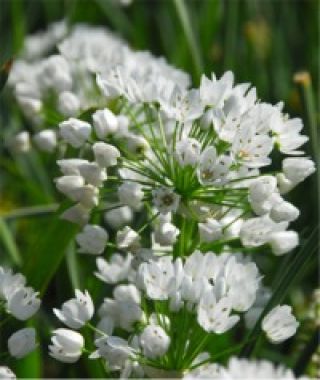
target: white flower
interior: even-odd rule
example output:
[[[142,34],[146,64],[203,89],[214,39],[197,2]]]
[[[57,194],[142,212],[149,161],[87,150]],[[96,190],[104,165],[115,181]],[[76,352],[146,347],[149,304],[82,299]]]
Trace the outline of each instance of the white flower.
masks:
[[[201,78],[200,91],[200,97],[202,102],[205,106],[209,105],[218,108],[222,108],[224,103],[225,99],[230,96],[233,85],[234,80],[234,76],[232,72],[228,70],[218,81],[214,73],[212,73],[212,80],[208,79],[204,74]]]
[[[124,366],[126,362],[129,358],[132,352],[132,350],[125,339],[119,337],[113,336],[109,336],[107,337],[103,337],[95,341],[95,345],[97,346],[98,350],[93,353],[90,358],[94,359],[98,357],[102,357],[106,359],[108,366],[112,371],[117,370],[121,370]]]
[[[309,176],[315,172],[315,165],[313,161],[307,158],[303,157],[297,158],[287,158],[283,160],[282,165],[283,173],[287,179],[291,181],[293,185],[295,185],[305,180]]]
[[[104,258],[97,258],[96,263],[98,270],[95,274],[99,279],[105,282],[110,284],[114,284],[122,281],[128,278],[131,267],[132,256],[129,252],[126,257],[123,256],[117,253],[114,253],[107,262]]]
[[[217,185],[226,183],[227,176],[232,162],[230,157],[223,155],[219,157],[214,146],[209,146],[201,153],[200,162],[197,171],[198,178],[200,183],[204,185],[215,184]]]
[[[202,295],[198,306],[197,315],[197,319],[199,324],[205,331],[209,332],[213,332],[217,334],[223,333],[231,329],[239,320],[239,316],[235,315],[231,316],[230,314],[232,309],[232,303],[230,299],[226,297],[222,298],[218,301],[217,301],[213,291],[208,291]]]
[[[126,206],[121,206],[106,212],[105,211],[104,217],[105,221],[113,230],[117,230],[128,224],[132,221],[133,215],[133,213],[130,207]]]
[[[81,233],[76,235],[76,241],[80,246],[79,253],[86,253],[93,254],[97,255],[103,253],[107,243],[109,237],[107,231],[103,228],[98,225],[86,225]]]
[[[9,141],[9,145],[12,150],[17,153],[24,153],[29,152],[31,147],[30,140],[30,135],[28,131],[22,131],[17,134],[12,138]]]
[[[180,233],[179,229],[173,224],[169,222],[162,222],[164,223],[159,223],[154,230],[154,238],[157,243],[163,246],[171,246],[176,242],[177,238],[177,237]]]
[[[73,200],[75,200],[75,191],[82,188],[84,186],[85,182],[82,176],[76,175],[68,175],[57,178],[55,181],[57,189],[68,197]]]
[[[281,232],[276,232],[271,234],[269,237],[268,243],[271,245],[272,251],[277,256],[285,254],[297,247],[299,243],[299,238],[298,234],[294,231],[279,231]]]
[[[93,162],[84,162],[79,165],[78,169],[81,175],[85,180],[85,181],[94,186],[98,187],[102,186],[103,182],[107,179],[107,175],[106,170],[100,167],[97,163]]]
[[[90,135],[91,131],[91,125],[88,123],[75,118],[69,118],[68,120],[64,121],[59,124],[59,128],[61,137],[68,143],[75,148],[80,148],[88,139]]]
[[[295,150],[308,141],[308,137],[300,134],[301,129],[302,131],[303,125],[302,120],[298,118],[288,119],[281,114],[281,111],[273,115],[271,124],[272,130],[274,134],[274,139],[279,146],[279,151],[285,154],[294,155],[303,154],[303,151]]]
[[[116,237],[116,243],[118,248],[121,249],[135,250],[139,248],[140,248],[140,238],[139,234],[128,226],[125,226],[123,229],[118,231]]]
[[[92,317],[94,312],[94,306],[91,298],[88,291],[82,292],[76,289],[75,292],[76,298],[71,299],[63,304],[61,310],[57,309],[53,309],[55,314],[64,324],[73,329],[78,329],[85,325]]]
[[[61,328],[53,331],[54,336],[51,338],[52,343],[49,347],[49,354],[54,358],[59,361],[67,363],[74,363],[80,359],[84,345],[84,340],[81,334],[77,332],[67,329]]]
[[[271,194],[275,192],[277,188],[277,181],[275,177],[269,175],[265,175],[253,180],[249,185],[249,200],[252,202],[262,202],[269,198]]]
[[[250,121],[247,124],[243,123],[239,128],[237,133],[235,135],[234,142],[233,140],[231,151],[235,160],[246,166],[250,168],[257,168],[265,166],[270,164],[271,160],[267,157],[271,152],[273,145],[271,137],[266,134],[256,134],[256,132]]]
[[[284,341],[292,336],[296,333],[297,328],[299,324],[296,319],[292,314],[292,310],[290,306],[286,305],[278,305],[269,312],[264,318],[262,322],[262,328],[271,342],[276,344]]]
[[[48,129],[39,132],[35,135],[33,139],[39,150],[45,151],[48,152],[53,152],[55,149],[57,145],[57,140],[55,131]]]
[[[129,152],[135,155],[145,155],[147,151],[148,151],[150,147],[148,141],[143,137],[138,135],[130,134],[126,137],[127,144],[127,148]]]
[[[223,371],[224,376],[223,379],[242,380],[240,379],[253,380],[259,380],[257,379],[266,380],[271,380],[297,379],[291,369],[288,369],[281,365],[276,365],[273,363],[266,360],[248,360],[248,359],[232,357],[229,361],[227,367]],[[299,379],[308,380],[304,377]],[[222,379],[219,376],[218,379]]]
[[[58,109],[64,116],[69,117],[75,116],[79,113],[80,109],[80,102],[77,96],[73,93],[69,91],[64,91],[59,95],[58,102]]]
[[[290,203],[285,201],[282,201],[273,206],[270,212],[270,216],[274,221],[279,222],[285,221],[290,222],[291,222],[297,219],[300,213],[299,209]]]
[[[11,269],[7,270],[0,266],[0,297],[6,299],[7,301],[16,290],[24,287],[26,283],[26,277],[21,274],[13,274]]]
[[[134,324],[142,319],[143,313],[140,304],[141,300],[141,296],[139,291],[134,284],[128,285],[119,285],[114,289],[113,293],[114,299],[109,298],[105,298],[103,303],[99,310],[100,317],[109,317],[113,319],[115,325],[127,331],[132,331]]]
[[[28,319],[34,315],[38,310],[40,306],[41,302],[37,297],[38,293],[34,291],[31,287],[22,287],[13,292],[8,299],[7,304],[7,308],[8,312],[12,314],[16,318],[23,321]]]
[[[243,312],[248,310],[252,306],[256,299],[257,292],[260,284],[260,277],[258,269],[255,263],[249,261],[247,262],[241,262],[239,258],[238,261],[235,256],[232,256],[227,259],[223,272],[223,278],[217,276],[215,287],[218,293],[228,296],[232,303],[232,308],[237,311]]]
[[[256,247],[267,243],[270,238],[270,235],[275,232],[284,231],[287,227],[287,222],[276,223],[273,221],[266,215],[261,217],[251,218],[247,220],[242,224],[240,232],[240,237],[242,244],[246,247]]]
[[[99,197],[99,191],[96,187],[89,184],[83,186],[79,188],[74,189],[72,198],[73,200],[78,202],[84,206],[85,207],[89,209],[93,208],[93,207],[98,205],[99,200],[98,195]]]
[[[183,167],[189,165],[194,166],[198,163],[200,156],[201,144],[196,139],[192,138],[185,138],[178,142],[177,141],[176,147],[175,156],[179,164]]]
[[[139,210],[141,208],[144,195],[143,189],[141,185],[137,183],[131,182],[124,182],[123,184],[118,187],[118,195],[120,202],[131,207],[135,210]]]
[[[107,108],[105,109],[96,111],[92,116],[93,121],[94,129],[99,139],[103,139],[108,135],[116,133],[118,128],[118,120],[116,116],[108,109]]]
[[[44,89],[48,88],[52,88],[58,92],[61,91],[70,90],[72,83],[72,79],[70,71],[70,67],[68,62],[63,56],[59,55],[52,55],[44,61],[41,69],[41,75],[39,75],[40,84]]]
[[[65,159],[57,160],[57,163],[62,173],[67,176],[72,175],[76,176],[80,176],[80,172],[79,170],[80,166],[89,162],[88,160],[75,158],[71,159]]]
[[[141,264],[138,270],[138,281],[142,289],[144,289],[148,297],[155,300],[164,300],[168,299],[173,289],[173,279],[175,271],[174,263],[173,265],[172,258],[168,257],[161,257],[157,262],[153,261],[146,263]]]
[[[8,367],[4,366],[0,366],[0,379],[11,380],[16,380],[16,376]]]
[[[94,144],[93,144],[92,148],[94,153],[95,159],[99,166],[103,168],[106,168],[117,165],[117,160],[120,156],[120,153],[118,149],[112,145],[111,144],[107,144],[103,142],[98,142]]]
[[[60,218],[80,225],[84,225],[88,223],[90,213],[90,209],[86,208],[81,204],[79,203],[71,207],[66,210],[61,214]]]
[[[154,206],[163,214],[167,214],[169,212],[176,212],[179,206],[180,200],[180,195],[176,194],[173,189],[168,188],[164,187],[163,187],[152,190],[153,202]]]
[[[168,350],[170,345],[171,340],[162,327],[155,325],[148,325],[143,331],[140,336],[140,344],[142,348],[144,354],[147,358],[154,359],[164,356]]]
[[[22,358],[27,355],[31,352],[36,348],[36,343],[35,336],[36,338],[36,333],[34,328],[24,328],[19,330],[10,336],[8,340],[8,347],[10,355],[18,359]]]
[[[198,227],[199,231],[200,239],[201,242],[209,242],[220,239],[222,236],[222,226],[220,222],[215,219],[211,218],[209,218],[203,223],[198,223]]]

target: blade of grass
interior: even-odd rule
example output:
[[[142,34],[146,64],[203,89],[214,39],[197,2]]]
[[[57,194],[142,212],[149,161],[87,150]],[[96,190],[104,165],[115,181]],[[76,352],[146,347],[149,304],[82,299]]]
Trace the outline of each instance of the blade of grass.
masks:
[[[7,224],[4,219],[0,217],[0,239],[2,242],[8,253],[9,254],[12,261],[15,265],[20,266],[22,262],[22,259],[18,248],[16,244],[15,239],[12,234]]]
[[[199,49],[199,45],[196,39],[193,26],[192,26],[186,5],[184,0],[174,0],[174,4],[178,15],[179,20],[183,29],[185,36],[191,55],[192,59],[194,63],[195,72],[197,77],[197,81],[199,80],[201,75],[203,72],[203,67],[204,67],[201,54]]]

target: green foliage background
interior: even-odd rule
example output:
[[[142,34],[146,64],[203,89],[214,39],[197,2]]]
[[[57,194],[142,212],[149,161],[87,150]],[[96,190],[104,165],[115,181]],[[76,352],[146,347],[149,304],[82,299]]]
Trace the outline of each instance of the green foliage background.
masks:
[[[71,24],[81,22],[108,27],[127,41],[134,49],[149,50],[156,55],[163,55],[171,63],[191,73],[195,85],[199,84],[201,72],[209,75],[213,70],[219,77],[225,70],[234,70],[236,82],[250,82],[257,87],[259,98],[269,102],[285,101],[285,109],[290,115],[304,117],[305,132],[310,138],[307,149],[308,154],[319,164],[319,112],[317,107],[319,99],[317,88],[319,83],[319,1],[308,0],[135,0],[129,7],[121,7],[116,0],[0,0],[0,65],[18,55],[26,35],[46,28],[49,23],[64,18]],[[2,143],[6,137],[21,129],[30,128],[19,113],[6,88],[0,96],[0,265],[8,264],[27,274],[29,283],[43,292],[45,308],[34,322],[41,335],[40,347],[35,353],[16,363],[12,363],[12,368],[22,377],[104,377],[100,367],[81,362],[76,366],[64,366],[48,358],[46,349],[51,331],[57,324],[51,314],[52,307],[59,305],[71,295],[74,287],[88,288],[99,299],[105,291],[98,282],[90,277],[94,264],[76,256],[71,240],[77,229],[60,221],[53,214],[58,197],[51,182],[57,171],[51,157],[33,152],[25,156],[11,156]],[[275,290],[274,303],[288,300],[293,303],[300,318],[305,321],[296,339],[275,349],[264,342],[245,347],[246,353],[267,358],[296,368],[298,373],[307,369],[312,375],[313,367],[311,357],[316,349],[315,326],[308,318],[312,301],[312,291],[318,285],[317,252],[319,209],[319,172],[292,192],[291,199],[301,210],[301,216],[294,226],[301,234],[301,248],[280,259],[257,257],[259,265],[268,276],[265,281]],[[0,333],[0,348],[4,351],[7,333],[19,325],[10,322]],[[217,350],[228,348],[231,337],[227,337],[217,340]],[[293,76],[300,71],[306,71],[311,78],[311,83],[305,75],[297,83]],[[252,337],[260,339],[258,331],[252,331]],[[279,167],[279,160],[274,157],[275,167]],[[0,314],[0,327],[3,322]],[[235,337],[240,341],[244,337]]]

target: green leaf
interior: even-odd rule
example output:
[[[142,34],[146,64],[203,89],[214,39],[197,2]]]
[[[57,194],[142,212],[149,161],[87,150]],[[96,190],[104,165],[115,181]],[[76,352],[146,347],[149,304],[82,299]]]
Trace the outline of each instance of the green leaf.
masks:
[[[13,263],[18,266],[22,264],[22,259],[17,246],[14,238],[7,224],[3,219],[4,218],[0,218],[0,239],[2,242],[7,251],[11,258]]]
[[[60,211],[59,210],[45,232],[40,231],[37,241],[31,249],[32,251],[28,256],[29,258],[25,266],[23,271],[28,280],[28,283],[43,294],[45,291],[50,281],[55,274],[65,255],[68,246],[78,230],[79,226],[70,223],[59,218]]]

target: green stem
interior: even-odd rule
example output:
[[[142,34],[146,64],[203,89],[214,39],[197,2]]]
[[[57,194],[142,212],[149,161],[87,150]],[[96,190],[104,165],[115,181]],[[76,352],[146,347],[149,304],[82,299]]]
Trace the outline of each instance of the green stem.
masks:
[[[194,28],[191,23],[187,8],[184,0],[174,0],[174,4],[181,24],[184,31],[187,42],[193,61],[196,74],[199,79],[203,71],[203,64],[201,55],[199,49],[199,45],[196,40],[194,32]]]

